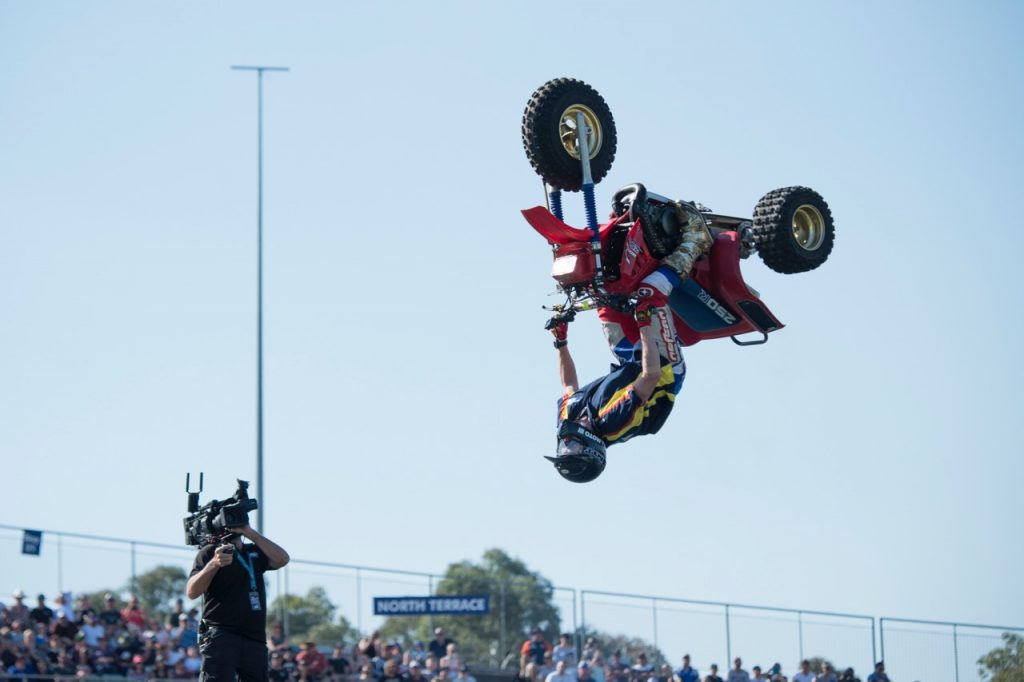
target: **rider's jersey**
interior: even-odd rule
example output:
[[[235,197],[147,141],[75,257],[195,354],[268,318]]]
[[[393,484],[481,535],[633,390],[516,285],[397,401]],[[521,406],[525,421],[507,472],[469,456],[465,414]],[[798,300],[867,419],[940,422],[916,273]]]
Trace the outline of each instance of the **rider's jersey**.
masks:
[[[610,373],[570,394],[566,394],[559,400],[558,419],[559,426],[564,420],[578,420],[586,411],[592,422],[594,430],[609,444],[624,442],[635,436],[656,433],[666,421],[674,403],[675,397],[682,385],[685,374],[685,365],[680,357],[674,364],[662,356],[661,361],[661,376],[650,398],[645,403],[638,399],[634,390],[634,384],[641,373],[639,358],[613,367]]]

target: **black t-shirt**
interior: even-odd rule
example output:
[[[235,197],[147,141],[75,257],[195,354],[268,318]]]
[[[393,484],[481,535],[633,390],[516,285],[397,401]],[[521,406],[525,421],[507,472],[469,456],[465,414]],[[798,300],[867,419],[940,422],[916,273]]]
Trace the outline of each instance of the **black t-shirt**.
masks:
[[[259,641],[266,641],[266,594],[263,574],[270,569],[266,555],[254,545],[244,544],[241,550],[236,549],[234,561],[216,572],[204,595],[203,620],[207,626],[214,626]],[[217,545],[210,544],[203,547],[197,554],[190,577],[200,572],[213,557]],[[251,586],[250,577],[239,555],[245,556],[252,568],[259,604],[259,610],[253,610],[250,597]]]
[[[430,640],[428,644],[429,650],[439,661],[441,657],[446,656],[448,643],[449,644],[453,643],[453,640],[449,638],[445,638],[443,643],[439,642],[435,639]]]
[[[30,618],[37,623],[42,623],[49,625],[55,615],[49,607],[43,606],[37,606],[30,611]]]
[[[340,675],[349,673],[350,669],[350,663],[344,656],[337,658],[328,658],[328,664],[333,672]]]
[[[268,669],[268,677],[271,682],[287,682],[290,678],[289,671],[283,668],[278,669],[272,668]]]

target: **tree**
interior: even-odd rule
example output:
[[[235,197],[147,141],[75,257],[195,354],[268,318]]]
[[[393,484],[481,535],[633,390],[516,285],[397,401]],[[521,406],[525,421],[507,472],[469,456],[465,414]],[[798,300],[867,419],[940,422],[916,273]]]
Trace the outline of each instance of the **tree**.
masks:
[[[482,616],[394,616],[387,619],[380,630],[385,639],[430,640],[433,627],[442,626],[457,643],[464,658],[497,666],[510,654],[515,654],[533,626],[540,627],[549,641],[557,640],[560,626],[559,612],[552,600],[554,590],[552,584],[540,574],[530,571],[524,563],[499,549],[486,550],[480,565],[467,561],[450,564],[435,591],[438,596],[465,594],[490,595],[490,613]]]
[[[991,680],[991,682],[1024,682],[1024,636],[1007,632],[1002,635],[1004,646],[996,648],[979,658],[979,674],[982,680]]]
[[[359,637],[358,631],[341,615],[334,621],[334,615],[337,609],[329,599],[326,590],[319,586],[312,586],[304,597],[288,594],[283,595],[274,600],[269,610],[268,619],[270,625],[280,622],[282,610],[287,614],[287,626],[286,633],[292,642],[312,640],[320,644],[331,644],[341,641],[356,641]]]
[[[643,639],[621,635],[615,635],[588,628],[580,634],[583,641],[591,637],[595,640],[606,661],[615,651],[619,651],[626,660],[635,662],[637,654],[642,652],[646,654],[648,663],[656,667],[669,662],[659,648]]]
[[[152,616],[164,617],[169,614],[176,599],[184,597],[187,580],[187,576],[184,570],[178,566],[161,565],[137,576],[126,585],[125,590],[137,596],[143,611]]]

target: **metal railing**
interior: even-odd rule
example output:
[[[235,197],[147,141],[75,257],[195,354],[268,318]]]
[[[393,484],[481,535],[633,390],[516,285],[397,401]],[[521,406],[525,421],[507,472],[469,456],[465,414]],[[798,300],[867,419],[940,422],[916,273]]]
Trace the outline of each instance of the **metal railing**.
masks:
[[[723,655],[728,667],[736,654],[749,663],[758,663],[765,669],[775,661],[798,661],[811,656],[824,656],[838,665],[864,668],[875,660],[875,618],[866,615],[798,609],[587,590],[580,591],[582,628],[588,632],[595,629],[606,630],[613,624],[620,630],[628,624],[630,633],[649,633],[650,642],[660,649],[665,641],[670,642],[672,649],[665,652],[670,661],[676,661],[684,653],[690,653],[694,666],[703,669]]]
[[[978,660],[992,650],[1003,645],[1002,634],[1007,632],[1024,635],[1024,627],[985,625],[954,622],[921,620],[887,617],[879,618],[880,657],[885,661],[886,671],[892,678],[907,681],[926,680],[930,682],[976,682],[980,680]]]
[[[886,617],[879,619],[877,656],[874,616],[590,590],[553,586],[555,604],[560,612],[564,630],[586,635],[595,630],[646,638],[675,663],[683,653],[691,653],[696,666],[705,667],[722,655],[727,662],[739,654],[749,666],[758,662],[763,668],[775,661],[788,663],[815,656],[824,656],[838,666],[869,672],[876,660],[884,659],[890,675],[901,682],[973,682],[978,679],[977,660],[1002,644],[1002,632],[1024,633],[1024,628]],[[25,558],[19,553],[24,528],[0,524],[0,584],[14,587],[19,579],[12,575],[19,570],[37,584],[55,585],[65,592],[65,566],[74,566],[76,590],[88,583],[98,588],[115,588],[108,576],[128,574],[132,580],[157,565],[177,565],[188,573],[196,551],[191,547],[105,536],[45,530],[43,555]],[[322,586],[334,604],[361,633],[381,626],[386,618],[372,614],[372,596],[434,594],[442,574],[293,558],[288,567],[275,573],[267,592],[272,595],[303,594],[312,586]],[[517,650],[521,633],[501,629],[499,651]],[[492,603],[500,614],[504,604],[500,593]]]

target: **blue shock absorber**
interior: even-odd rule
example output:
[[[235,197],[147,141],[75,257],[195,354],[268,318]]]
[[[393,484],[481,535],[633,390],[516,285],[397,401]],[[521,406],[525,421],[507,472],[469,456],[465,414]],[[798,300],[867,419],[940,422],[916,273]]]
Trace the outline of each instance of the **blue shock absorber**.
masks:
[[[549,192],[549,200],[552,214],[561,221],[564,222],[561,195],[561,191],[557,189],[554,189]]]
[[[582,185],[584,197],[587,223],[588,227],[593,233],[593,239],[598,240],[598,226],[594,188],[594,183],[586,183]]]

